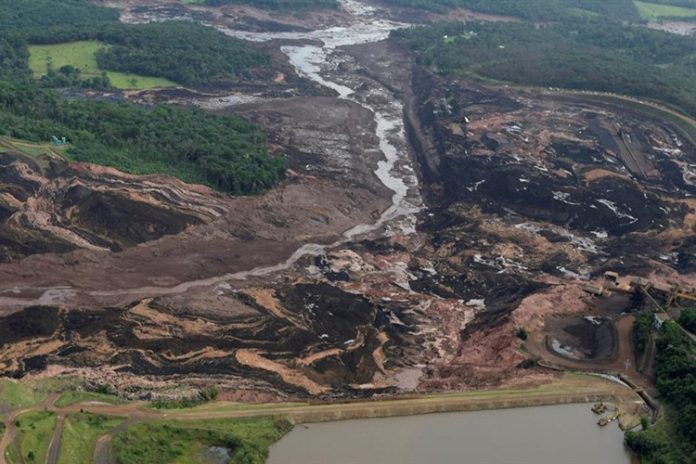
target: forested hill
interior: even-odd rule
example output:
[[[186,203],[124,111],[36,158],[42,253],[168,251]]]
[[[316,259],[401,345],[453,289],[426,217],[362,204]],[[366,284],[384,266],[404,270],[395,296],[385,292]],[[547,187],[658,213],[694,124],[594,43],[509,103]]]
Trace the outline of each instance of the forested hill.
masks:
[[[163,77],[184,85],[197,85],[232,79],[247,69],[268,64],[268,56],[252,48],[242,41],[225,35],[215,29],[190,22],[171,22],[132,25],[128,24],[107,24],[77,28],[59,26],[29,33],[25,39],[34,44],[50,44],[70,42],[80,40],[96,40],[109,45],[101,50],[96,56],[100,69],[135,73],[149,76]]]
[[[82,0],[0,0],[0,25],[7,40],[11,41],[18,55],[26,55],[25,47],[29,44],[56,44],[82,40],[96,40],[108,45],[97,57],[100,68],[106,70],[128,72],[158,77],[163,77],[184,85],[193,85],[234,78],[248,68],[268,64],[268,57],[249,46],[241,40],[227,36],[212,28],[189,22],[172,22],[130,25],[119,23],[116,10],[91,5]]]
[[[633,0],[487,0],[381,0],[386,4],[412,7],[438,11],[443,11],[450,8],[459,7],[486,13],[512,16],[534,21],[554,21],[572,18],[602,17],[628,21],[640,21],[640,16]]]
[[[641,431],[630,431],[626,433],[627,443],[640,457],[642,463],[669,464],[688,464],[696,462],[696,345],[680,330],[675,321],[667,321],[656,335],[657,339],[656,372],[656,383],[661,395],[661,400],[666,406],[663,413],[667,419]],[[637,315],[635,327],[641,324],[641,319],[647,319],[649,323],[646,335],[653,331],[654,315],[649,312]],[[685,309],[694,313],[694,309]]]
[[[527,22],[509,23],[446,23],[394,32],[393,36],[404,43],[416,53],[419,62],[444,74],[490,79],[527,85],[612,92],[657,100],[671,105],[691,115],[696,115],[696,43],[695,39],[605,20],[586,19],[539,27]]]
[[[194,84],[220,79],[234,79],[247,68],[268,63],[268,57],[239,40],[228,37],[212,28],[190,23],[175,22],[139,25],[119,24],[116,10],[91,5],[87,0],[0,0],[0,135],[46,143],[53,136],[66,137],[70,144],[66,154],[70,159],[112,166],[130,173],[166,173],[190,182],[207,184],[222,191],[237,194],[255,193],[270,188],[285,175],[285,160],[267,153],[265,137],[256,127],[236,117],[211,115],[195,108],[168,106],[145,108],[124,103],[100,102],[87,99],[67,100],[45,87],[58,83],[92,85],[92,81],[80,81],[78,69],[67,65],[37,81],[28,68],[29,45],[85,40],[104,45],[95,58],[103,69],[167,78],[183,84]],[[99,87],[109,86],[105,73],[103,78],[94,78]],[[72,51],[72,44],[65,44],[64,50]]]
[[[88,5],[84,0],[0,0],[0,30],[3,35],[14,33],[29,33],[49,27],[62,26],[69,27],[94,26],[100,23],[110,23],[117,22],[119,18],[118,10]]]
[[[272,9],[293,10],[295,11],[300,10],[328,8],[337,8],[339,4],[337,0],[199,0],[200,3],[216,6],[228,4],[244,4],[262,8]]]

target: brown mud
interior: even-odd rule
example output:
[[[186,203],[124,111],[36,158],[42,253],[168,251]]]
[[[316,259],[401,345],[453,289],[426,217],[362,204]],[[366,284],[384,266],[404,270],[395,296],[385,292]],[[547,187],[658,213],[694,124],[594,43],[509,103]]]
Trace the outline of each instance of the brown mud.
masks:
[[[96,383],[112,383],[135,398],[152,391],[217,383],[226,396],[241,390],[242,397],[367,396],[408,391],[451,391],[503,385],[526,386],[547,382],[558,374],[536,366],[539,359],[550,359],[568,367],[617,371],[628,349],[627,319],[615,317],[628,303],[595,300],[582,289],[610,270],[693,284],[692,239],[695,223],[696,149],[665,121],[639,111],[578,96],[548,94],[440,77],[415,64],[408,52],[390,41],[341,48],[341,64],[321,72],[357,90],[351,102],[307,82],[296,87],[301,95],[217,105],[214,110],[242,115],[267,130],[272,150],[286,154],[292,169],[287,181],[265,195],[252,198],[231,198],[164,177],[133,177],[102,168],[71,164],[47,173],[13,154],[6,162],[23,164],[21,175],[6,175],[3,181],[13,198],[2,221],[23,225],[17,234],[40,229],[41,245],[6,245],[12,259],[0,265],[0,299],[4,344],[0,349],[0,370],[11,376],[81,375]],[[227,280],[224,275],[283,262],[304,243],[330,244],[355,225],[375,222],[390,203],[391,193],[372,172],[382,158],[371,112],[357,102],[364,101],[381,108],[400,100],[410,146],[400,145],[413,158],[425,202],[414,233],[391,225],[298,260],[278,272]],[[578,354],[578,360],[555,355],[543,341],[550,334]],[[304,81],[281,63],[286,83]],[[216,25],[235,25],[229,17],[215,16]],[[531,334],[526,343],[515,335],[521,327]],[[130,221],[118,212],[142,211]],[[292,26],[311,28],[309,20]],[[76,182],[83,190],[68,194]]]

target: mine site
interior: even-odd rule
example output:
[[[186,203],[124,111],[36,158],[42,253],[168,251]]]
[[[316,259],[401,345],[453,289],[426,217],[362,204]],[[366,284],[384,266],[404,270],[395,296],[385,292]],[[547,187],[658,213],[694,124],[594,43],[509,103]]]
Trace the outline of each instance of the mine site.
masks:
[[[545,46],[570,19],[505,9],[498,1],[424,2],[347,0],[310,3],[296,11],[254,2],[146,0],[40,0],[109,17],[100,30],[65,31],[45,22],[46,34],[19,31],[1,39],[27,53],[37,97],[0,72],[0,463],[314,463],[523,462],[694,463],[693,421],[696,306],[696,113],[690,106],[693,90],[661,87],[661,68],[687,70],[696,47],[689,11],[692,7],[616,0],[606,3],[636,12],[611,27],[662,45],[659,59],[622,49],[605,81],[602,60],[609,47],[584,38],[583,25],[574,36],[598,65],[588,78],[565,60],[590,60],[559,38],[555,49]],[[169,23],[216,33],[211,41],[243,47],[250,65],[231,77],[183,83],[168,75],[104,67],[109,54],[140,46],[136,34],[163,34]],[[258,178],[210,160],[199,162],[207,177],[126,159],[130,150],[157,147],[197,163],[216,127],[247,133],[239,160],[259,170]],[[91,48],[90,41],[107,45],[94,53],[99,67],[90,84],[53,84],[50,79],[86,78],[88,66],[62,62],[64,51]],[[479,432],[487,427],[532,443],[546,440],[549,448],[527,454],[514,446],[490,455],[498,445]],[[125,108],[137,108],[145,117],[122,132],[83,121],[126,121]],[[645,78],[658,92],[631,84],[633,62],[659,70]],[[164,136],[149,118],[160,110],[168,128],[179,122],[177,110],[193,116]],[[547,422],[579,430],[568,443],[557,427],[526,427]],[[556,59],[575,76],[569,85],[563,71],[543,73]],[[203,36],[191,28],[184,64]],[[29,109],[52,99],[67,106],[31,113]],[[536,42],[542,43],[540,55],[517,56]],[[414,429],[443,441],[419,442]],[[284,164],[271,174],[265,156]],[[85,105],[71,123],[69,105]],[[73,10],[56,13],[68,24]]]

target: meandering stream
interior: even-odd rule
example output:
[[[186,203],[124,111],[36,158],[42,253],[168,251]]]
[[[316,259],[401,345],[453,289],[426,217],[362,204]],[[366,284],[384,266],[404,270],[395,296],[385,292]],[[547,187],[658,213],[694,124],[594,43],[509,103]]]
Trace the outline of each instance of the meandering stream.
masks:
[[[81,295],[99,298],[107,297],[130,298],[184,293],[193,288],[210,287],[232,281],[267,275],[288,269],[303,257],[317,255],[348,242],[359,236],[381,230],[387,235],[398,233],[409,234],[415,232],[416,214],[422,207],[422,201],[405,134],[402,103],[387,89],[381,88],[388,101],[378,107],[360,98],[357,87],[361,82],[359,76],[338,70],[338,65],[349,59],[348,53],[340,47],[372,43],[386,39],[391,31],[408,25],[377,18],[375,9],[355,0],[341,0],[341,7],[353,17],[349,25],[304,32],[257,33],[220,28],[226,34],[251,41],[285,40],[289,43],[281,48],[299,75],[337,92],[338,98],[351,101],[370,111],[374,117],[375,134],[379,141],[379,148],[384,157],[375,168],[375,175],[392,193],[391,204],[375,222],[359,224],[344,232],[339,240],[327,245],[308,243],[297,249],[290,257],[279,263],[203,279],[188,281],[172,286],[146,286],[137,288],[106,291],[89,291]],[[40,296],[32,301],[18,300],[22,305],[39,304],[66,304],[76,299],[81,292],[70,287],[46,287]],[[130,22],[162,21],[172,19],[183,19],[142,13],[142,17],[130,14],[126,19]],[[16,302],[10,298],[6,298],[8,304]],[[305,41],[300,46],[297,41]]]
[[[305,32],[255,32],[239,31],[223,27],[218,28],[225,34],[250,41],[261,42],[272,40],[313,41],[308,45],[288,45],[281,48],[299,75],[337,92],[338,98],[352,101],[369,110],[375,117],[375,130],[384,159],[376,165],[375,174],[383,184],[393,192],[391,204],[374,223],[359,224],[344,232],[341,239],[327,245],[308,243],[299,248],[286,260],[277,264],[183,283],[172,287],[144,287],[135,289],[104,292],[90,292],[91,296],[104,296],[130,294],[147,294],[158,295],[182,293],[192,288],[216,285],[228,281],[268,275],[288,269],[303,257],[322,254],[325,250],[341,245],[361,235],[385,228],[387,234],[396,233],[410,234],[415,231],[416,214],[422,206],[417,180],[408,151],[403,120],[403,106],[392,94],[386,108],[378,108],[356,97],[356,89],[350,87],[350,76],[341,79],[339,74],[332,73],[344,59],[344,53],[340,47],[381,41],[387,38],[392,30],[408,26],[404,24],[375,18],[375,9],[354,0],[341,0],[342,8],[352,14],[354,21],[351,25]]]

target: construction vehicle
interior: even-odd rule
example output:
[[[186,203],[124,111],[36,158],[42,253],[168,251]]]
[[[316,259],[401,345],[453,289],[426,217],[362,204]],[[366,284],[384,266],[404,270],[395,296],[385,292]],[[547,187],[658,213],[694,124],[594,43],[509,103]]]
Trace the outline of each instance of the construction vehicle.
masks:
[[[604,282],[601,286],[591,285],[585,286],[585,291],[596,296],[608,296],[615,292],[630,294],[640,292],[650,300],[655,306],[656,311],[664,311],[671,307],[677,302],[681,300],[696,301],[696,288],[686,289],[675,283],[669,284],[652,281],[643,277],[630,275],[626,276],[622,276],[618,273],[613,271],[604,272]],[[658,296],[666,303],[662,304],[658,303],[653,294]]]
[[[621,413],[615,412],[613,414],[601,417],[597,422],[599,426],[603,427],[614,421],[618,419]]]

